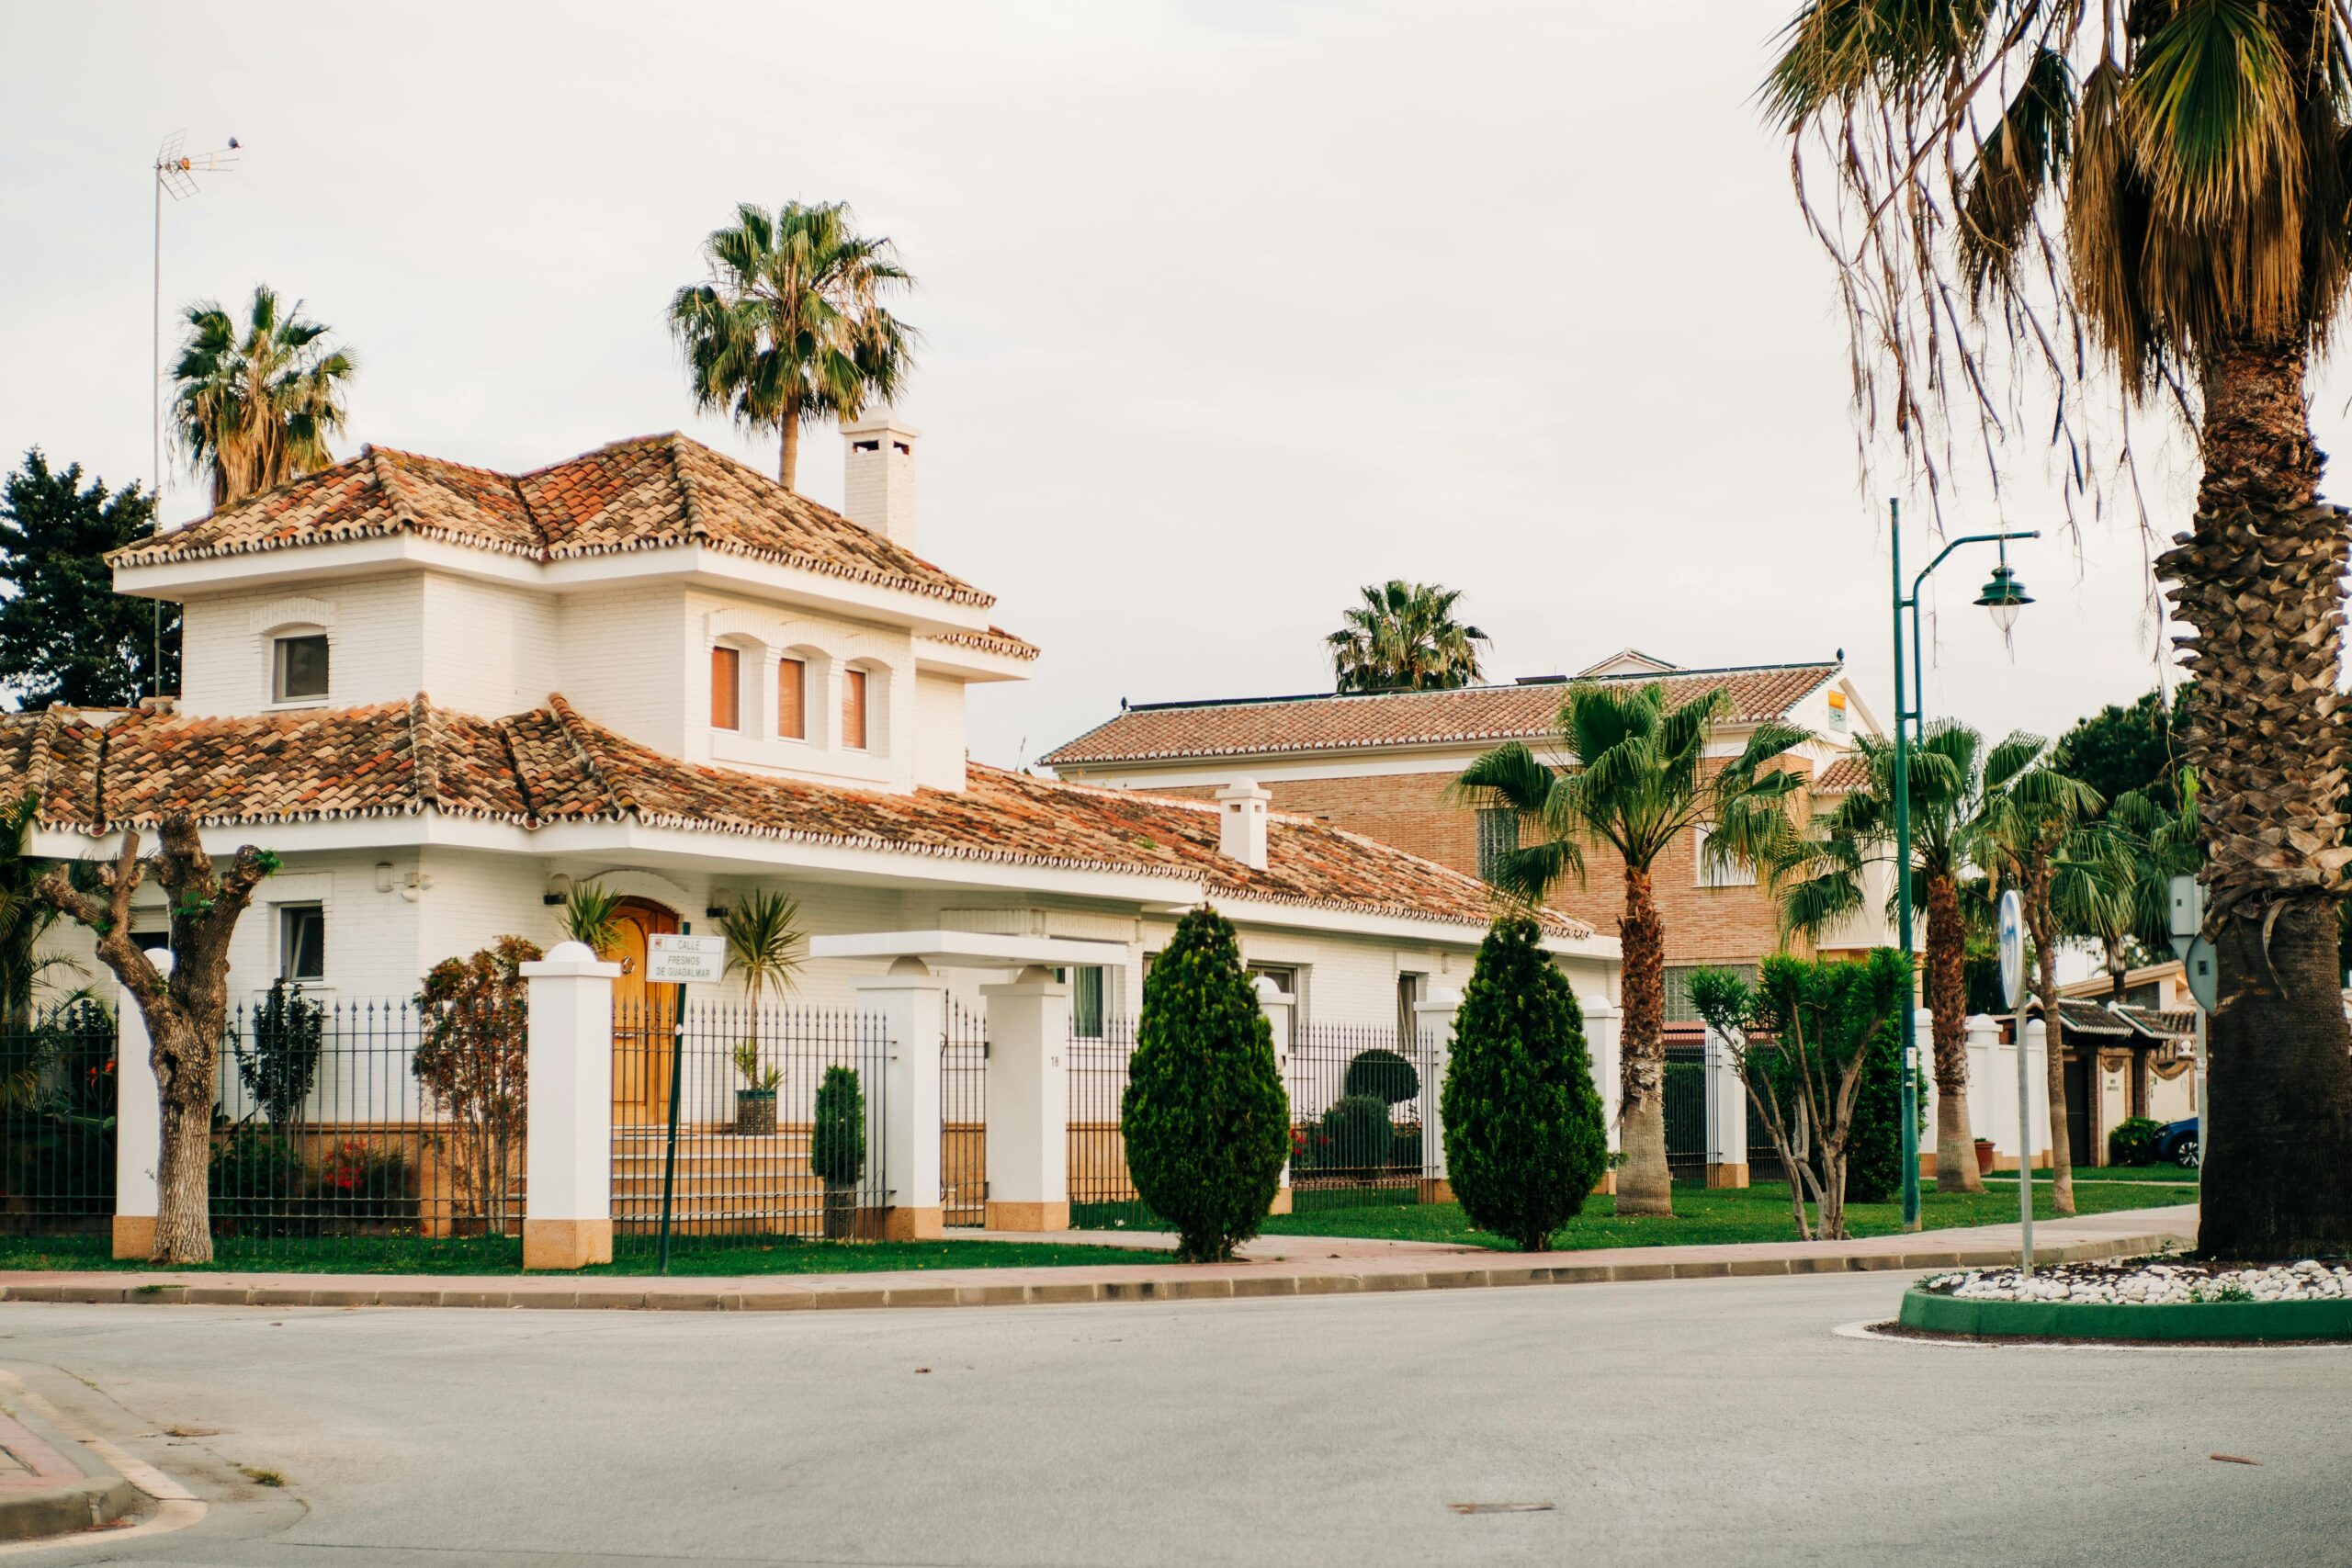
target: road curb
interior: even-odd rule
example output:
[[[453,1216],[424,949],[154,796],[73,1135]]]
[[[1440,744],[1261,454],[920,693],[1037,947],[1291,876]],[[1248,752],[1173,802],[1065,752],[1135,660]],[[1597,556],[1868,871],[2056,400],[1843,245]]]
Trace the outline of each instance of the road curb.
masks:
[[[969,1307],[1257,1299],[1563,1284],[1749,1278],[1999,1267],[2018,1261],[2018,1247],[1988,1246],[1881,1252],[1580,1263],[1498,1261],[1479,1268],[1170,1275],[1157,1278],[1009,1282],[967,1280],[936,1283],[831,1286],[808,1276],[699,1285],[677,1279],[650,1281],[579,1278],[558,1283],[470,1277],[436,1287],[410,1277],[395,1277],[380,1287],[342,1280],[321,1286],[208,1284],[183,1276],[98,1281],[28,1281],[0,1284],[0,1302],[94,1304],[197,1305],[763,1312]],[[2043,1262],[2081,1262],[2155,1253],[2177,1239],[2149,1233],[2036,1247]]]
[[[27,1540],[76,1533],[108,1525],[131,1510],[137,1492],[122,1474],[57,1429],[25,1411],[13,1409],[0,1412],[0,1450],[32,1473],[28,1485],[0,1484],[0,1540]]]

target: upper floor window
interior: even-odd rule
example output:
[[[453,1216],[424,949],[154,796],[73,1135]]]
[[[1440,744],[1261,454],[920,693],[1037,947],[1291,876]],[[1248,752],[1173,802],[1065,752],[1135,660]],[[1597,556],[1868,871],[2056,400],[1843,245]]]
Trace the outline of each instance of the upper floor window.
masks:
[[[325,972],[323,957],[324,916],[322,907],[317,904],[281,905],[278,909],[279,933],[279,977],[289,982],[322,981]]]
[[[740,649],[725,645],[714,645],[711,650],[710,724],[716,729],[734,731],[741,728],[741,657]]]
[[[866,750],[868,745],[867,726],[868,709],[867,671],[860,669],[844,670],[842,698],[842,744],[847,750]]]
[[[1736,859],[1727,863],[1712,863],[1708,852],[1709,828],[1701,823],[1693,829],[1693,840],[1696,861],[1696,885],[1702,887],[1754,886],[1758,879],[1753,863],[1743,859]]]
[[[800,659],[786,657],[779,660],[777,682],[778,699],[776,734],[780,739],[805,739],[807,736],[807,664]]]
[[[322,632],[279,637],[273,642],[272,701],[281,703],[326,698],[329,692],[329,641]]]
[[[1516,811],[1508,807],[1480,808],[1476,814],[1476,848],[1478,874],[1484,880],[1493,882],[1505,859],[1519,850],[1519,817]]]

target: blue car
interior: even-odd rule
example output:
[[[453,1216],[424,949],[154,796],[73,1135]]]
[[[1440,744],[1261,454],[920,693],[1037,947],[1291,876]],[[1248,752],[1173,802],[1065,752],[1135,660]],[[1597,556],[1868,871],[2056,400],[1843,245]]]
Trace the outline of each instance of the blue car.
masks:
[[[2193,1117],[2167,1123],[2158,1133],[2153,1145],[2154,1158],[2160,1162],[2169,1162],[2183,1168],[2193,1168],[2199,1164],[2199,1118]]]

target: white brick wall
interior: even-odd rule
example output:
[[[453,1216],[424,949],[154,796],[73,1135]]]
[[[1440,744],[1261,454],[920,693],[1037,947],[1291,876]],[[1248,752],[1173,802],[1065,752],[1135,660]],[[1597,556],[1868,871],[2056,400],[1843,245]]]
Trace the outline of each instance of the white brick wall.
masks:
[[[955,791],[965,789],[967,778],[966,682],[952,676],[926,671],[916,676],[914,694],[912,778],[916,786]]]
[[[192,599],[184,605],[185,643],[182,711],[205,716],[254,714],[271,708],[271,631],[289,627],[324,631],[330,642],[330,689],[323,705],[356,706],[406,700],[424,686],[424,573],[306,584],[300,592],[275,589]]]

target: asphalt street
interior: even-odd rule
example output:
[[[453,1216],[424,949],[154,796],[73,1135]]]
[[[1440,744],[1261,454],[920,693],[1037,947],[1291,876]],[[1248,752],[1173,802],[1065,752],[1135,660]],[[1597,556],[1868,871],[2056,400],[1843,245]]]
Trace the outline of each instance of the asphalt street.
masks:
[[[1834,1325],[1889,1314],[1904,1281],[1886,1275],[1624,1284],[1189,1304],[777,1314],[0,1306],[0,1361],[87,1428],[183,1481],[211,1510],[182,1532],[47,1549],[25,1562],[313,1565],[741,1562],[849,1564],[2015,1563],[2352,1564],[2352,1350],[1991,1349],[1839,1338]],[[1453,1505],[1538,1504],[1547,1511],[1459,1514]]]

